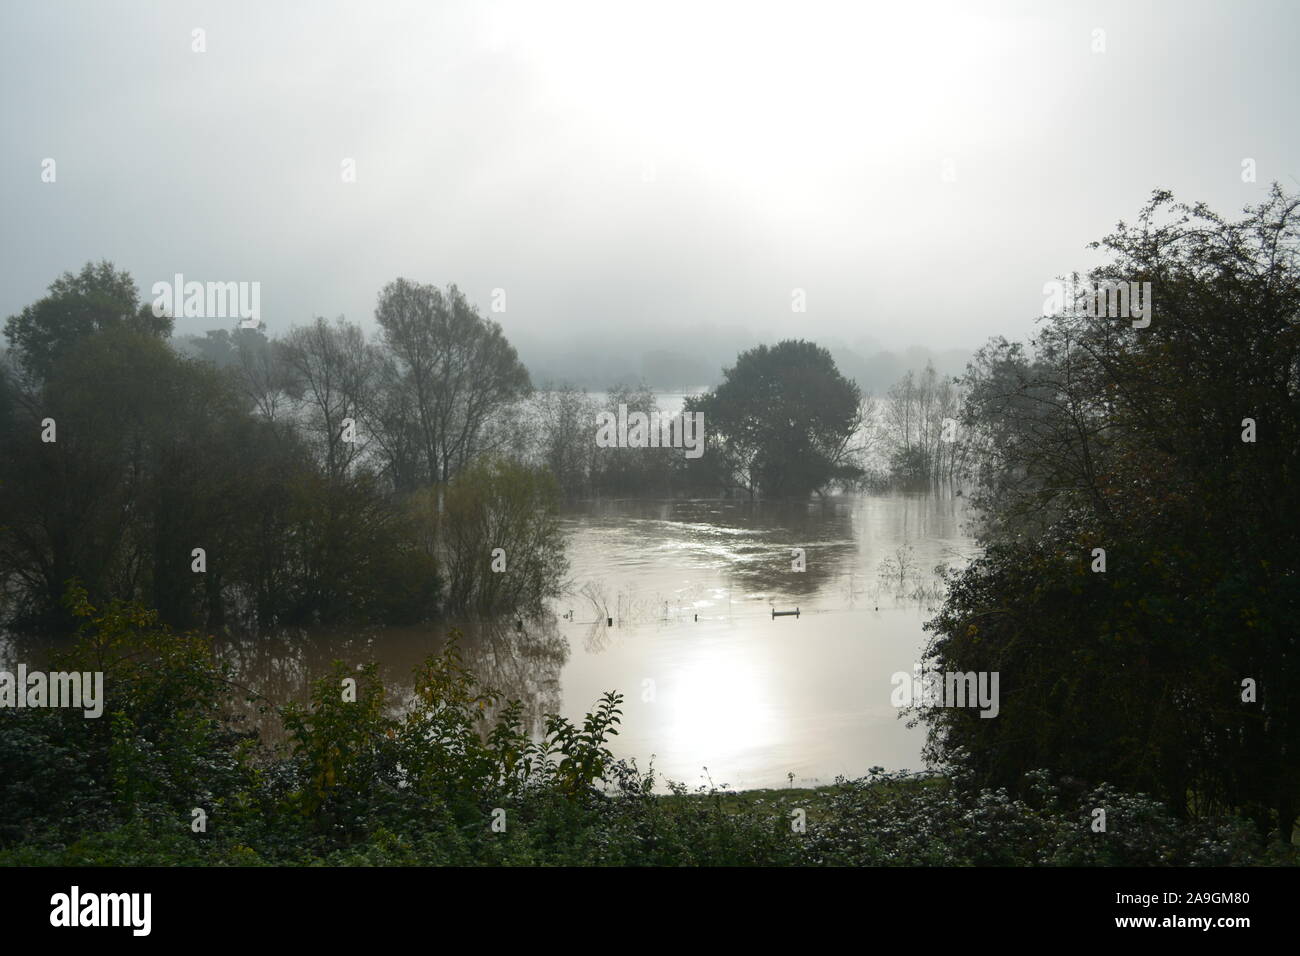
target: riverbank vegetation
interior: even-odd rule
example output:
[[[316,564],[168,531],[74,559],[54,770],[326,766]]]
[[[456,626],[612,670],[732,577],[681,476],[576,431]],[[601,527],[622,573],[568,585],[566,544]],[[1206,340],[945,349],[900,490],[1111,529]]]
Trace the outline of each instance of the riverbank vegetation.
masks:
[[[68,710],[35,708],[4,714],[0,736],[0,865],[1215,865],[1294,862],[1290,847],[1264,842],[1246,822],[1222,815],[1182,821],[1149,798],[1038,772],[1025,775],[1023,793],[971,785],[962,776],[887,774],[880,770],[818,789],[728,792],[724,786],[689,791],[629,762],[614,760],[607,744],[620,725],[620,696],[608,693],[579,725],[551,716],[535,737],[522,724],[517,705],[501,701],[463,666],[454,641],[418,667],[406,688],[384,687],[371,668],[337,667],[316,681],[310,702],[269,711],[288,731],[284,745],[274,745],[230,717],[248,690],[232,685],[201,637],[172,634],[150,613],[118,604],[97,612],[75,588],[68,603],[82,625],[82,640],[56,666],[105,669],[108,698],[103,719],[89,720]],[[1108,810],[1105,833],[1091,826],[1098,805]]]
[[[621,407],[648,415],[665,411],[645,384],[612,386],[604,403],[566,385],[537,390],[496,323],[481,316],[459,291],[398,280],[382,289],[376,313],[380,333],[370,338],[354,323],[316,319],[271,340],[260,327],[215,330],[200,338],[171,339],[172,319],[141,303],[131,278],[105,262],[59,277],[44,298],[7,320],[8,349],[0,371],[0,609],[7,627],[61,633],[70,626],[59,599],[74,577],[97,603],[119,599],[154,608],[171,626],[254,631],[331,624],[410,624],[452,615],[530,613],[562,589],[567,565],[554,517],[564,499],[599,497],[791,497],[897,481],[926,484],[954,471],[956,447],[941,443],[943,420],[955,411],[953,387],[929,369],[892,390],[883,411],[838,371],[828,351],[806,341],[787,341],[744,351],[716,389],[686,399],[685,412],[705,414],[703,455],[689,458],[685,448],[600,447],[594,440],[597,412]]]
[[[7,625],[58,634],[70,626],[59,601],[69,580],[77,579],[97,603],[118,599],[149,605],[171,626],[252,630],[336,623],[410,624],[445,614],[526,612],[559,591],[565,572],[563,546],[553,522],[559,495],[546,466],[510,458],[509,410],[530,391],[529,377],[495,323],[480,317],[453,286],[444,291],[399,280],[383,290],[377,312],[382,335],[369,342],[356,325],[319,319],[271,341],[257,328],[209,334],[195,359],[168,340],[172,320],[139,303],[131,278],[102,262],[56,280],[48,296],[8,321],[10,347],[0,381],[0,600]],[[510,575],[492,568],[495,549],[506,551]]]
[[[596,448],[594,400],[573,388],[538,392],[497,325],[477,314],[460,293],[398,280],[380,294],[378,340],[343,322],[316,321],[273,341],[255,329],[208,335],[195,359],[169,343],[170,323],[141,305],[129,279],[104,263],[64,277],[5,327],[11,347],[0,395],[0,585],[7,621],[51,634],[83,629],[68,666],[107,672],[104,718],[41,708],[0,712],[0,860],[7,862],[372,862],[1217,864],[1291,861],[1300,794],[1300,662],[1293,625],[1300,608],[1300,321],[1299,199],[1277,190],[1237,222],[1157,192],[1138,218],[1096,245],[1111,257],[1092,279],[1151,284],[1143,324],[1064,310],[1029,343],[989,342],[957,383],[922,369],[873,402],[814,344],[795,340],[745,351],[718,387],[685,403],[706,416],[707,454],[693,461],[679,448]],[[663,793],[650,771],[613,760],[607,745],[621,715],[612,692],[577,726],[555,716],[525,727],[518,706],[479,686],[452,649],[424,663],[410,688],[382,687],[372,667],[319,676],[310,703],[266,710],[284,731],[270,738],[235,718],[246,695],[215,664],[204,633],[329,622],[404,622],[541,609],[563,586],[567,563],[555,513],[565,495],[806,495],[893,479],[924,487],[953,477],[970,488],[981,555],[949,575],[925,659],[934,672],[1000,674],[998,718],[965,707],[923,708],[932,778],[875,775],[808,794],[809,807],[789,808],[788,797]],[[647,387],[613,389],[609,402],[648,413],[657,399]],[[910,558],[902,551],[881,572],[907,580]],[[807,809],[807,832],[791,828],[790,810]]]
[[[928,661],[942,672],[1001,671],[1002,712],[997,720],[980,720],[970,711],[943,708],[927,713],[932,758],[961,765],[981,785],[1021,790],[1025,772],[1044,765],[1153,795],[1182,820],[1228,811],[1248,815],[1261,835],[1276,831],[1289,841],[1300,800],[1300,661],[1294,624],[1300,605],[1300,272],[1300,200],[1277,191],[1238,222],[1157,192],[1140,217],[1097,244],[1113,258],[1100,279],[1150,282],[1154,313],[1148,325],[1066,312],[1051,319],[1027,346],[995,340],[971,364],[963,425],[977,446],[980,556],[951,579],[947,600],[933,623]]]

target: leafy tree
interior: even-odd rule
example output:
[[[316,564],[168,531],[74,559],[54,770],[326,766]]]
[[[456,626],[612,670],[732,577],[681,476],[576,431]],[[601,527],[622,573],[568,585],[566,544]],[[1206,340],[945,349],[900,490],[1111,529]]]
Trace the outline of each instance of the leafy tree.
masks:
[[[708,464],[704,466],[723,486],[769,496],[800,496],[823,491],[833,483],[852,483],[863,474],[854,442],[864,424],[863,396],[857,386],[840,374],[827,350],[807,341],[786,340],[772,347],[761,345],[740,354],[734,367],[724,370],[724,381],[715,390],[687,401],[686,412],[704,412]]]
[[[128,273],[116,271],[106,259],[97,264],[87,263],[79,273],[66,272],[49,286],[49,295],[9,318],[5,326],[5,336],[15,352],[19,364],[26,373],[39,379],[49,374],[56,360],[81,339],[105,330],[121,328],[160,338],[170,335],[173,323],[171,316],[156,316],[150,304],[141,305],[135,285]]]
[[[190,572],[192,548],[199,547],[218,553],[217,537],[227,518],[237,482],[240,406],[214,368],[177,357],[164,342],[123,327],[82,339],[54,364],[44,382],[30,389],[9,381],[15,412],[4,424],[13,453],[0,464],[0,511],[7,527],[0,537],[0,566],[16,593],[21,608],[41,616],[56,612],[69,578],[83,580],[93,600],[115,597],[147,600],[173,622],[185,624],[202,598],[203,577]],[[56,441],[42,442],[42,420],[53,419]]]
[[[413,622],[428,617],[436,608],[438,581],[433,555],[414,537],[405,506],[370,469],[349,462],[352,447],[338,442],[332,461],[316,419],[277,421],[253,411],[237,377],[207,361],[182,357],[156,337],[118,326],[79,339],[57,358],[41,381],[10,373],[0,376],[0,438],[12,452],[0,460],[0,575],[12,618],[58,630],[69,625],[59,602],[69,579],[80,579],[96,603],[115,598],[148,603],[172,626],[221,626],[231,620],[248,627],[339,621]],[[329,377],[353,360],[311,352],[303,356],[312,400],[336,416],[325,435],[359,402],[348,380]],[[41,441],[44,420],[53,419],[56,441]]]
[[[447,582],[446,609],[460,613],[488,614],[509,611],[540,611],[546,598],[558,596],[568,569],[563,535],[556,517],[560,495],[553,476],[547,471],[498,459],[477,462],[446,487],[444,512],[436,517],[438,545]],[[504,557],[492,554],[497,548],[504,550]]]
[[[934,627],[932,658],[942,671],[1000,670],[1003,701],[1000,717],[990,721],[958,708],[929,712],[934,755],[974,769],[976,782],[1013,786],[1024,771],[1041,767],[1157,794],[1176,816],[1237,809],[1289,840],[1300,794],[1300,725],[1292,691],[1300,677],[1293,621],[1300,608],[1300,517],[1295,490],[1300,454],[1300,200],[1275,188],[1268,199],[1235,222],[1158,190],[1133,227],[1124,224],[1096,246],[1112,254],[1094,280],[1152,283],[1150,326],[1068,312],[1053,318],[1027,349],[995,341],[978,356],[968,375],[967,425],[982,450],[980,503],[985,554],[958,578]],[[1243,441],[1247,417],[1257,423],[1256,441]],[[1242,691],[1248,680],[1257,690],[1253,701]]]

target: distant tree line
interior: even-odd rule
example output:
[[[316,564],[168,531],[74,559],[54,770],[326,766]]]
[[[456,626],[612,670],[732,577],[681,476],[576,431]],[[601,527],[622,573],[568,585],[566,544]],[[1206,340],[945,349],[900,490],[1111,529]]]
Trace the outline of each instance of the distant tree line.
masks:
[[[543,389],[531,410],[535,422],[533,455],[552,470],[567,497],[693,495],[697,496],[796,497],[855,487],[866,473],[861,463],[869,442],[867,431],[873,405],[854,384],[839,373],[829,352],[811,342],[788,340],[773,346],[759,345],[739,355],[734,366],[723,370],[723,383],[708,392],[687,398],[680,414],[703,415],[703,446],[699,455],[689,455],[682,448],[630,447],[602,448],[595,443],[596,414],[625,406],[628,411],[670,417],[646,384],[612,386],[604,403],[569,385]]]
[[[695,496],[796,497],[860,487],[874,477],[871,456],[887,450],[893,478],[917,483],[952,473],[956,458],[940,440],[941,417],[956,413],[952,389],[930,369],[895,386],[883,410],[838,371],[829,351],[805,340],[758,346],[741,354],[716,388],[685,400],[684,414],[704,416],[702,455],[680,447],[598,447],[596,414],[618,409],[667,416],[644,383],[612,386],[603,401],[565,384],[537,389],[498,324],[481,316],[460,291],[396,279],[379,293],[374,337],[353,322],[317,318],[270,339],[261,328],[233,328],[172,340],[172,319],[141,302],[131,277],[103,262],[57,278],[46,295],[4,325],[10,349],[0,375],[0,428],[9,451],[0,467],[0,589],[10,620],[37,622],[60,618],[63,589],[76,578],[96,602],[118,597],[154,606],[174,626],[274,626],[353,619],[409,622],[432,614],[534,609],[563,586],[562,538],[554,514],[561,498]],[[507,572],[493,571],[490,554],[503,548]]]
[[[704,414],[706,453],[694,460],[674,448],[599,448],[594,441],[596,414],[624,405],[631,411],[666,414],[652,389],[644,383],[611,385],[603,401],[570,384],[541,387],[520,414],[531,423],[519,438],[518,453],[550,468],[566,498],[665,496],[726,496],[783,498],[894,487],[927,488],[965,476],[972,465],[971,444],[962,425],[962,387],[957,380],[940,376],[931,363],[919,371],[907,371],[881,400],[865,393],[839,371],[829,351],[811,342],[787,340],[773,346],[759,345],[739,355],[716,388],[686,399],[682,412]]]

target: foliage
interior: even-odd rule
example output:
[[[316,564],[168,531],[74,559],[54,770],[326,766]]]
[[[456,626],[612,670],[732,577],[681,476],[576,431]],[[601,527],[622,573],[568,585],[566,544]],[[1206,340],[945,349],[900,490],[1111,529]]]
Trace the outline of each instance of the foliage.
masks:
[[[433,534],[448,581],[444,608],[455,613],[489,614],[516,611],[539,611],[547,598],[558,595],[568,570],[564,539],[557,518],[559,495],[555,480],[547,470],[498,459],[483,459],[468,468],[445,488],[442,514],[432,514]],[[500,548],[505,555],[493,555]]]
[[[289,751],[234,729],[230,715],[239,692],[214,663],[204,639],[168,632],[151,612],[118,604],[97,612],[76,589],[68,599],[86,629],[61,666],[105,669],[108,697],[104,717],[88,721],[77,711],[34,709],[0,715],[0,750],[7,772],[0,786],[0,865],[1204,865],[1296,862],[1293,848],[1261,842],[1249,826],[1227,815],[1182,822],[1151,799],[1103,783],[1090,787],[1040,771],[1027,776],[1021,796],[956,778],[880,773],[814,790],[735,792],[711,784],[690,792],[626,761],[614,759],[608,745],[621,719],[621,695],[610,693],[578,724],[550,714],[539,738],[523,731],[518,702],[502,702],[464,666],[456,635],[416,668],[409,697],[392,698],[373,664],[354,667],[339,662],[315,682],[308,701],[281,709]],[[1107,808],[1107,832],[1093,833],[1091,810]],[[194,806],[208,811],[205,833],[190,827]],[[807,816],[805,834],[790,827],[796,808]]]
[[[686,411],[704,413],[707,448],[701,465],[721,487],[772,497],[801,496],[826,490],[830,485],[852,483],[864,474],[853,442],[864,424],[863,396],[856,385],[842,376],[827,350],[804,340],[788,340],[771,347],[760,345],[741,354],[733,367],[724,371],[724,382],[707,394],[688,400]]]
[[[141,335],[163,338],[170,334],[173,325],[171,316],[155,316],[150,304],[141,305],[138,294],[129,274],[115,271],[111,263],[102,260],[99,264],[86,263],[79,273],[66,272],[51,284],[47,296],[6,320],[4,333],[24,371],[38,380],[50,374],[57,359],[85,337],[112,329],[124,329]]]
[[[1157,191],[1133,228],[1123,224],[1100,244],[1114,257],[1093,279],[1150,282],[1153,311],[1148,327],[1067,312],[1052,319],[1028,348],[995,340],[977,357],[968,374],[967,425],[982,456],[978,496],[984,554],[951,583],[947,603],[932,625],[931,663],[940,671],[999,670],[1002,677],[1000,718],[985,721],[951,708],[929,712],[932,756],[970,769],[977,785],[1016,789],[1035,767],[1152,794],[1178,819],[1241,810],[1260,830],[1291,838],[1300,792],[1300,728],[1293,691],[1300,679],[1292,622],[1300,608],[1300,516],[1294,490],[1300,463],[1300,226],[1295,215],[1300,201],[1275,188],[1271,197],[1236,223]],[[1257,441],[1242,441],[1246,417],[1258,423]]]
[[[555,526],[553,487],[538,470],[501,464],[493,453],[517,432],[503,422],[530,388],[527,373],[496,324],[482,318],[453,286],[444,292],[398,280],[380,297],[381,343],[368,343],[359,326],[320,319],[271,341],[259,330],[218,330],[178,343],[193,359],[163,341],[171,323],[140,307],[131,278],[103,262],[57,280],[48,296],[8,322],[13,364],[0,370],[0,437],[9,452],[0,463],[0,589],[8,624],[60,634],[72,626],[59,600],[69,580],[79,579],[94,602],[135,601],[154,607],[169,625],[255,629],[337,622],[409,623],[429,619],[441,605],[461,611],[526,612],[562,583],[563,545]],[[460,570],[485,568],[491,552],[480,532],[511,550],[511,571],[504,575],[468,574],[443,603],[444,558]],[[492,477],[485,491],[455,478],[463,472]]]
[[[45,826],[58,833],[140,818],[189,820],[192,807],[206,807],[210,812],[229,800],[236,800],[245,782],[241,760],[246,738],[228,717],[227,708],[233,690],[222,669],[215,664],[207,642],[194,636],[176,635],[159,625],[156,613],[116,602],[99,611],[90,605],[85,589],[73,586],[66,597],[69,609],[79,623],[80,640],[70,651],[53,656],[51,670],[103,673],[103,715],[88,719],[79,708],[48,708],[4,712],[0,719],[0,745],[6,771],[0,801],[0,832],[6,840]]]
[[[534,395],[532,413],[537,439],[536,458],[550,470],[565,498],[578,498],[593,494],[598,486],[596,460],[599,450],[594,441],[596,416],[599,409],[596,402],[584,391],[564,384],[540,388]]]

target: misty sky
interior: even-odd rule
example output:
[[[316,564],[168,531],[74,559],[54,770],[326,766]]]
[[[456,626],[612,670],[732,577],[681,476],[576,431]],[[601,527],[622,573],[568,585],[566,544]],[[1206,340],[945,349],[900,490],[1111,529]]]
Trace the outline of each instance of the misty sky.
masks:
[[[393,277],[460,286],[488,315],[492,288],[505,288],[507,311],[494,316],[516,342],[594,338],[612,352],[655,334],[683,352],[707,328],[743,327],[757,339],[798,336],[862,346],[975,347],[992,334],[1025,337],[1042,308],[1044,281],[1096,261],[1084,246],[1134,214],[1156,186],[1232,215],[1262,197],[1272,179],[1300,189],[1298,4],[1281,2],[845,4],[569,3],[320,2],[82,3],[7,0],[0,9],[0,194],[4,212],[0,318],[37,299],[60,272],[106,257],[133,275],[146,301],[155,280],[260,281],[264,324],[274,334],[318,315],[356,319],[372,330],[376,294]],[[232,323],[182,318],[178,334]],[[807,313],[791,313],[792,289],[806,289]],[[57,182],[41,183],[41,161],[57,160]],[[1244,157],[1257,161],[1257,183],[1241,182]],[[340,163],[355,158],[357,182],[342,183]],[[206,53],[191,51],[194,28],[206,30]],[[1094,28],[1105,30],[1105,53],[1093,53]]]

